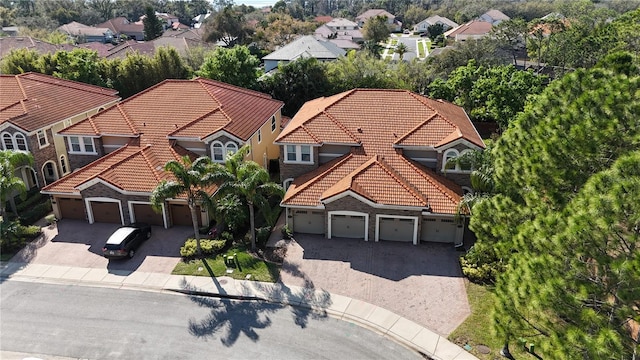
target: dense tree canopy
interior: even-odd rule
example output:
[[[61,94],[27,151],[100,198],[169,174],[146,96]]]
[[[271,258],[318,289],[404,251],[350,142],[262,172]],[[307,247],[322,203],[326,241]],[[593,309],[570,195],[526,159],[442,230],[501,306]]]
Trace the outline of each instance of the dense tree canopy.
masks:
[[[227,6],[221,11],[210,17],[207,20],[205,24],[205,34],[203,37],[206,41],[213,42],[222,41],[226,46],[230,46],[234,44],[244,44],[249,36],[250,30],[247,26],[244,16],[241,12],[236,10],[231,6]]]
[[[249,50],[246,46],[236,46],[229,49],[221,47],[216,48],[210,57],[206,59],[202,66],[197,73],[200,76],[207,78],[224,82],[246,88],[255,88],[257,85],[257,80],[259,76],[259,71],[258,69],[259,61]]]
[[[163,35],[164,30],[162,22],[155,14],[155,12],[151,6],[147,6],[145,9],[145,17],[143,20],[145,41],[149,41],[155,39]]]
[[[362,33],[365,39],[373,42],[378,43],[386,40],[391,32],[389,25],[387,23],[387,17],[383,16],[377,16],[367,20],[364,25],[362,29]]]
[[[500,272],[496,279],[496,329],[507,340],[523,336],[532,337],[546,353],[557,359],[608,359],[630,357],[635,347],[628,329],[629,319],[638,320],[638,286],[640,279],[640,256],[637,248],[640,243],[638,208],[640,201],[639,171],[640,155],[637,150],[640,143],[640,77],[632,77],[605,69],[577,70],[554,82],[530,103],[498,141],[492,151],[495,195],[475,205],[470,226],[479,239],[468,259],[478,265],[496,266]]]

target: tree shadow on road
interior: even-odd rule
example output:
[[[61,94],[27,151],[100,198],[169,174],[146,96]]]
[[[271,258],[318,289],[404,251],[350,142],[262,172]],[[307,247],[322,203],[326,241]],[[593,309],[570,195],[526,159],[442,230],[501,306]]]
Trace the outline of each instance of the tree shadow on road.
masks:
[[[307,327],[310,320],[323,320],[327,318],[326,308],[332,304],[329,292],[323,291],[316,291],[309,280],[309,287],[292,289],[281,283],[274,284],[251,281],[236,280],[236,291],[227,291],[213,273],[207,263],[203,260],[203,265],[207,270],[219,296],[213,297],[204,295],[204,291],[190,284],[183,280],[181,284],[182,289],[191,294],[190,299],[199,306],[210,309],[209,314],[203,319],[189,319],[189,332],[195,337],[212,337],[219,336],[222,344],[228,347],[233,345],[242,333],[254,342],[259,341],[260,336],[257,330],[266,328],[272,325],[272,321],[269,315],[286,309],[290,310],[295,324],[303,329]]]

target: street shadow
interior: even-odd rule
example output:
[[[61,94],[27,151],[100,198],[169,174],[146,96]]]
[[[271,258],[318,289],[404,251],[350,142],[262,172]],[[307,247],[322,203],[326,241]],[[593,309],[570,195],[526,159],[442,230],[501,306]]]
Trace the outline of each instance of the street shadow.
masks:
[[[212,337],[219,336],[222,344],[228,347],[234,345],[241,333],[256,343],[260,337],[257,330],[268,328],[272,323],[270,314],[287,309],[291,312],[295,325],[306,328],[310,320],[323,320],[327,318],[326,308],[331,305],[330,293],[323,291],[316,291],[311,282],[308,287],[297,289],[292,289],[280,283],[271,284],[246,280],[235,280],[240,284],[236,288],[237,292],[229,293],[214,275],[212,270],[205,260],[201,262],[208,273],[219,297],[202,296],[206,294],[203,290],[192,285],[183,280],[180,285],[184,291],[191,294],[190,299],[199,306],[209,308],[210,312],[206,318],[199,320],[189,319],[189,332],[196,337]]]
[[[377,242],[359,239],[337,238],[328,239],[321,235],[295,234],[295,241],[304,250],[302,259],[339,261],[349,263],[352,269],[387,279],[397,281],[416,275],[427,275],[449,277],[462,277],[459,264],[459,254],[451,244],[435,243],[423,243],[416,245],[404,242],[381,241]],[[291,263],[286,263],[284,268],[288,267]]]

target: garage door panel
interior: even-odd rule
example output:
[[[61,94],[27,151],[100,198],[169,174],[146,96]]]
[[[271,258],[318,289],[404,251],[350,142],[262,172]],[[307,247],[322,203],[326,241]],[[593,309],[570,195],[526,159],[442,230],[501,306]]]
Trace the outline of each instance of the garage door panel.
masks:
[[[415,223],[415,219],[386,218],[379,218],[379,239],[382,240],[396,241],[409,242],[413,242],[413,238]]]
[[[455,242],[456,231],[457,227],[453,219],[444,218],[440,219],[434,218],[422,219],[421,241],[434,242],[451,243]]]
[[[192,221],[191,213],[188,205],[184,204],[171,204],[170,208],[172,223],[175,226],[193,226]],[[202,222],[200,214],[200,209],[199,205],[196,209],[198,221],[198,226],[202,226]]]
[[[56,200],[61,214],[61,218],[66,219],[71,219],[86,220],[84,202],[82,199],[70,198],[57,198]]]
[[[136,222],[143,222],[151,225],[164,226],[164,222],[163,218],[162,213],[158,213],[154,211],[150,204],[132,204],[134,216]]]
[[[107,223],[115,223],[120,224],[122,223],[121,216],[120,207],[118,203],[114,202],[106,202],[90,201],[94,222]]]
[[[365,216],[341,215],[332,215],[331,218],[332,223],[331,226],[331,236],[333,237],[356,238],[365,239]]]
[[[294,232],[312,234],[325,234],[325,216],[324,212],[318,211],[298,210],[294,210]]]

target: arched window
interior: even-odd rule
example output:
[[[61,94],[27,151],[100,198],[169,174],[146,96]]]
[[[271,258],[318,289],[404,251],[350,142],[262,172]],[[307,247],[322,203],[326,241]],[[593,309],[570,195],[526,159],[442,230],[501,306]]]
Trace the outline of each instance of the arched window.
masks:
[[[212,145],[212,160],[218,162],[223,162],[224,160],[224,151],[222,143],[218,142],[214,142]]]
[[[230,156],[234,154],[238,151],[238,147],[235,143],[231,142],[227,142],[229,143],[226,143],[226,152],[225,156]]]
[[[5,150],[13,150],[15,149],[12,136],[11,134],[5,132],[5,133],[2,134],[2,143]]]
[[[470,161],[462,161],[456,168],[456,170],[470,171],[473,170],[472,166],[471,159],[467,159]],[[462,156],[466,154],[471,154],[473,150],[467,149],[464,150],[459,153],[459,156]]]
[[[458,151],[455,149],[449,149],[447,150],[446,150],[443,156],[443,165],[442,167],[443,171],[450,170],[456,170],[457,167],[458,166],[452,163],[449,164],[449,161],[455,158],[459,155]]]
[[[61,155],[60,158],[60,167],[63,175],[67,173],[67,166],[66,157],[63,155]]]
[[[462,190],[464,195],[469,194],[473,194],[474,192],[471,188],[466,186],[462,186]]]
[[[24,135],[20,133],[15,133],[14,136],[17,150],[18,149],[19,150],[28,151],[26,139]]]
[[[57,170],[55,166],[55,162],[49,161],[43,165],[42,170],[43,175],[46,184],[49,184],[53,182],[58,179],[57,172]]]

